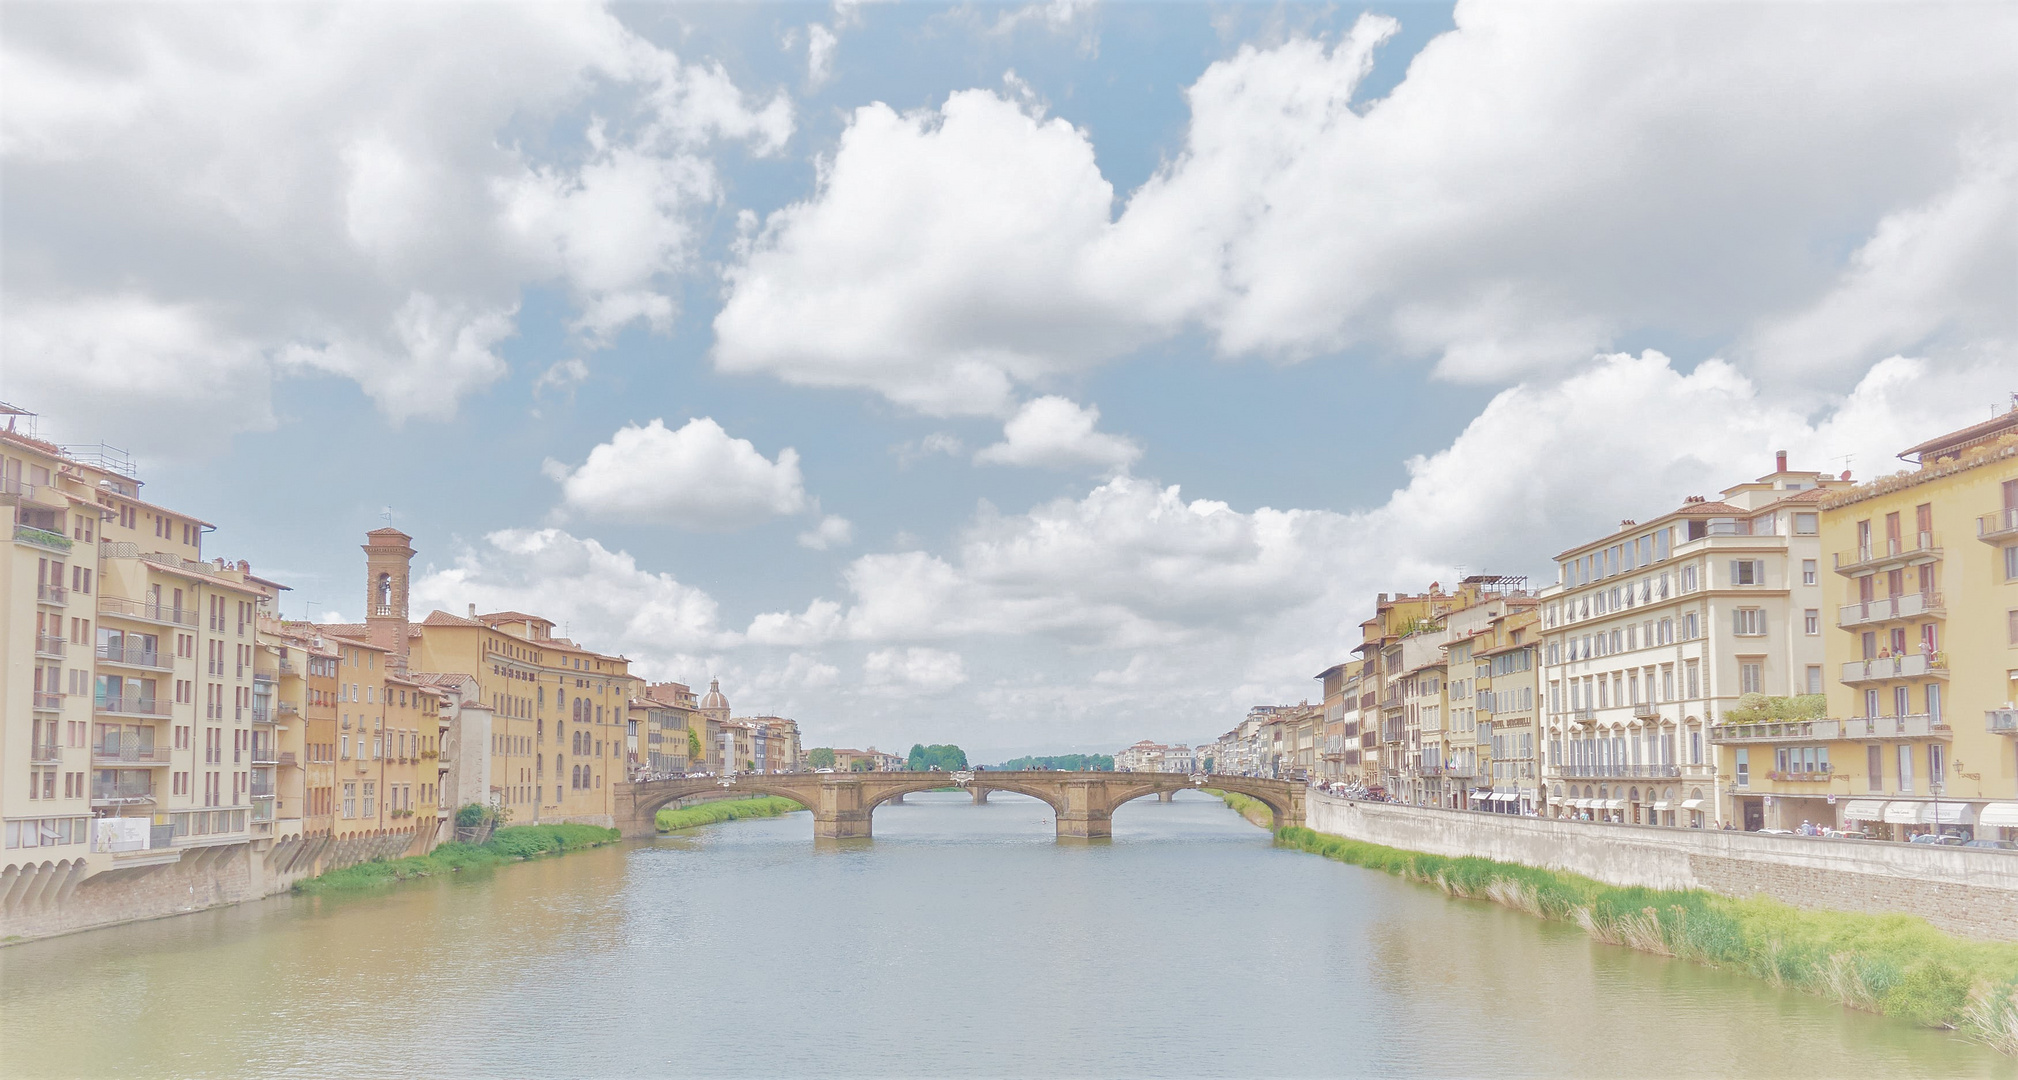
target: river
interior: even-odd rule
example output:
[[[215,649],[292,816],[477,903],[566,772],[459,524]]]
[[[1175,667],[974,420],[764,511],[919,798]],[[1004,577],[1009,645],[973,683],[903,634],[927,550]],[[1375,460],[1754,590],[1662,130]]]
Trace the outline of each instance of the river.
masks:
[[[999,793],[985,807],[948,792],[877,810],[875,841],[815,849],[808,815],[729,823],[671,837],[346,898],[289,897],[0,949],[0,1076],[45,1076],[1063,1076],[2018,1077],[2014,1062],[1967,1042],[1725,974],[1593,943],[1579,931],[1272,845],[1265,833],[1201,794],[1130,803],[1115,816],[1111,843],[1056,844],[1044,804]]]

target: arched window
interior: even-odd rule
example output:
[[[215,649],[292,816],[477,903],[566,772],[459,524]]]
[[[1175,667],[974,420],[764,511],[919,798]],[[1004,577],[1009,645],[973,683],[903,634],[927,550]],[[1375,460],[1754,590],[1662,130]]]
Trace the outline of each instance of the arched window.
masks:
[[[381,609],[389,613],[392,603],[392,581],[390,573],[380,573],[377,584],[377,603]]]
[[[1640,793],[1638,788],[1635,787],[1630,790],[1629,801],[1636,803],[1640,801]]]

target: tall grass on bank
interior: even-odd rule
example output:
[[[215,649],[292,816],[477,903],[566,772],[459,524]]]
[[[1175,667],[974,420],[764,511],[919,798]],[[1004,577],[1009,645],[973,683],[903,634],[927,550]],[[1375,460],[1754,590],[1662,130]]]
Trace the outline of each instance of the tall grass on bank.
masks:
[[[508,862],[599,846],[621,839],[618,830],[583,824],[509,826],[497,830],[487,842],[477,845],[453,841],[442,844],[427,855],[369,861],[298,881],[293,885],[294,892],[312,894],[360,890],[419,877],[427,877],[476,868],[488,868]]]
[[[1251,823],[1265,829],[1270,828],[1273,823],[1272,812],[1266,804],[1242,794],[1211,788],[1204,788],[1205,792],[1222,800],[1228,807],[1233,809]]]
[[[805,809],[802,805],[791,799],[773,796],[706,802],[682,809],[663,808],[656,813],[655,822],[658,831],[665,832],[745,818],[773,817]]]
[[[1974,941],[1951,936],[1914,916],[1861,914],[1801,909],[1763,898],[1735,899],[1701,890],[1662,890],[1610,886],[1578,875],[1475,857],[1446,857],[1375,845],[1289,826],[1277,832],[1277,843],[1435,886],[1449,895],[1496,902],[1541,918],[1576,924],[1599,941],[1750,974],[1771,984],[1825,996],[1851,1007],[1890,1015],[1926,1026],[1949,1027],[2008,1054],[2018,1054],[2018,944]]]

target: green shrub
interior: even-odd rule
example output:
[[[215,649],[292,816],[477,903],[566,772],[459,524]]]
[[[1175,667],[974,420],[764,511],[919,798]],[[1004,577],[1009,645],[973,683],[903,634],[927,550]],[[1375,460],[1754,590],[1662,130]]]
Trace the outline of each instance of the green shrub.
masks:
[[[496,866],[511,861],[598,846],[618,840],[622,836],[617,830],[589,825],[565,824],[510,827],[498,830],[488,842],[478,845],[452,841],[439,845],[427,855],[392,859],[376,859],[295,882],[295,892],[311,894],[360,890],[415,878]]]
[[[711,801],[682,809],[667,808],[659,810],[655,816],[655,823],[659,832],[667,832],[704,825],[755,817],[773,817],[805,809],[798,802],[781,797],[765,796],[745,799]]]
[[[484,807],[476,803],[470,803],[464,805],[457,810],[455,817],[455,825],[461,828],[474,828],[484,823],[488,815]]]
[[[1610,886],[1579,875],[1474,857],[1450,858],[1361,842],[1290,826],[1277,832],[1277,843],[1435,886],[1453,896],[1496,901],[1551,920],[1578,924],[1597,940],[1747,973],[1772,984],[1831,997],[1848,1006],[1884,1013],[1922,1025],[1954,1028],[2009,1053],[2018,1053],[2018,944],[1968,940],[1946,934],[1919,917],[1802,909],[1761,897],[1736,899],[1701,890],[1664,890]]]

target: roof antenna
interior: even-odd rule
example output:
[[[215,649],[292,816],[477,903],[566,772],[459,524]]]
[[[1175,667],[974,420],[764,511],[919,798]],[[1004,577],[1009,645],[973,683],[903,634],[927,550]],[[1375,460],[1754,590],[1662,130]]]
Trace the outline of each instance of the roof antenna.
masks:
[[[383,506],[379,515],[389,526],[393,519],[393,510],[389,505]]]

